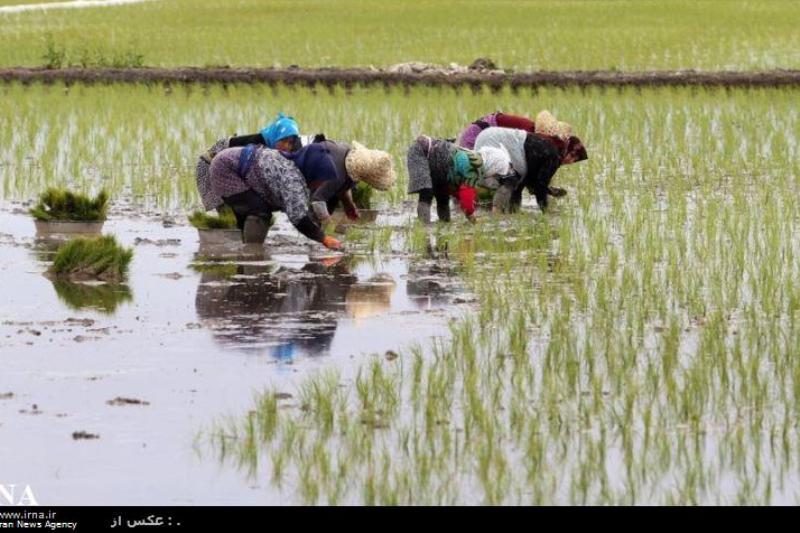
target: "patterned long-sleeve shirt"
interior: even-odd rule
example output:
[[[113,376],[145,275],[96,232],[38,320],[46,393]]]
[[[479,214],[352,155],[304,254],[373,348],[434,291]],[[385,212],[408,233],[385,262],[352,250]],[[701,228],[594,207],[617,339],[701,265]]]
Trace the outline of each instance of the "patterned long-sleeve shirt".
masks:
[[[499,111],[485,116],[469,125],[462,133],[459,137],[458,142],[459,146],[469,149],[475,149],[475,143],[478,135],[485,129],[492,127],[499,127],[523,130],[529,133],[534,133],[535,129],[535,123],[529,118],[522,116],[503,113]]]
[[[272,210],[285,212],[291,223],[296,226],[305,218],[309,216],[309,191],[305,179],[293,162],[281,156],[280,152],[264,147],[257,147],[253,162],[248,172],[243,176],[238,175],[241,154],[244,149],[237,147],[223,150],[213,160],[211,166],[211,181],[214,193],[223,198],[251,189],[261,196]]]

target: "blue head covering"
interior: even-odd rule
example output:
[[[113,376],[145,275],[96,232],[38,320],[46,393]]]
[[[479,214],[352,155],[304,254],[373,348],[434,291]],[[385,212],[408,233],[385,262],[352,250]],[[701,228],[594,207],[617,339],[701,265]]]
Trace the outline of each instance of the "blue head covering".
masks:
[[[295,152],[279,152],[286,158],[292,160],[305,178],[307,183],[315,181],[326,181],[336,179],[338,176],[334,162],[329,149],[321,143],[312,143]]]
[[[267,147],[274,149],[277,143],[281,140],[292,136],[299,135],[299,128],[297,123],[293,117],[287,117],[284,113],[279,113],[277,119],[260,131]]]

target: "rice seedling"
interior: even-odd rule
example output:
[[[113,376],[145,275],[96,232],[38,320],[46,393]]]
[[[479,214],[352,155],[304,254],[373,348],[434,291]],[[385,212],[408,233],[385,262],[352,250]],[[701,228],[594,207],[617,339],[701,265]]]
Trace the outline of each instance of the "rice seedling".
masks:
[[[108,206],[108,194],[103,190],[93,198],[88,196],[63,189],[49,188],[39,196],[38,203],[29,211],[36,220],[43,221],[68,221],[93,222],[105,220]]]
[[[616,209],[646,223],[645,209],[630,209],[646,201],[655,209],[667,203],[677,208],[668,215],[677,223],[686,207],[687,190],[678,185],[694,179],[692,194],[702,198],[713,186],[717,195],[744,185],[749,177],[778,169],[796,170],[796,145],[791,139],[797,116],[792,90],[770,89],[727,91],[676,88],[656,90],[548,89],[457,90],[450,88],[417,88],[407,93],[401,88],[294,88],[248,85],[189,87],[174,90],[161,86],[9,85],[0,86],[0,117],[14,117],[14,125],[0,129],[0,193],[4,199],[25,199],[50,186],[90,189],[101,183],[113,194],[123,193],[137,204],[192,209],[199,204],[194,175],[197,157],[221,136],[259,130],[270,117],[282,110],[297,117],[304,132],[322,131],[332,139],[355,139],[394,154],[399,181],[390,191],[372,194],[373,208],[406,200],[405,154],[410,140],[422,133],[451,138],[473,120],[499,107],[512,112],[532,114],[545,107],[575,124],[576,130],[590,148],[590,160],[558,171],[556,183],[567,188],[571,194],[557,203],[590,213],[587,222],[602,230]],[[622,237],[620,253],[639,243],[638,233],[620,231],[627,222],[617,220],[607,228]],[[748,121],[769,119],[763,144],[741,130]],[[600,233],[592,236],[595,256],[603,250]],[[608,198],[610,203],[593,210],[597,198]],[[590,245],[580,234],[574,245]],[[140,103],[135,113],[129,104],[131,98]],[[769,162],[754,170],[753,160]]]
[[[353,196],[353,200],[357,208],[362,209],[372,209],[372,198],[374,189],[368,185],[362,182],[358,182],[352,192]]]
[[[233,229],[237,227],[236,217],[231,209],[225,205],[218,214],[210,214],[200,210],[196,210],[190,214],[188,218],[191,225],[199,229]]]
[[[104,281],[121,281],[125,276],[133,256],[133,250],[125,248],[119,245],[113,236],[103,236],[94,238],[79,238],[73,239],[58,248],[49,272],[56,277],[74,279],[98,279]]]

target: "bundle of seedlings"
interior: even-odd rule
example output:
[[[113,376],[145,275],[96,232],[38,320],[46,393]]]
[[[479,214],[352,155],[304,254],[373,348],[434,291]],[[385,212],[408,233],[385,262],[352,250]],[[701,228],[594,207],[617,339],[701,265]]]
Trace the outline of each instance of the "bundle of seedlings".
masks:
[[[198,230],[201,246],[231,245],[243,243],[244,234],[237,226],[237,220],[232,210],[227,206],[223,206],[218,210],[218,214],[210,214],[204,211],[196,210],[188,217],[191,224]],[[252,242],[262,244],[270,227],[276,222],[273,214],[264,224],[259,226],[258,235]]]
[[[367,210],[371,209],[372,204],[371,200],[374,189],[366,183],[358,181],[352,192],[354,203],[359,210],[363,209]]]
[[[60,221],[83,222],[103,222],[106,218],[109,197],[104,190],[99,192],[94,198],[64,189],[48,188],[40,197],[36,206],[30,209],[30,213],[37,221],[52,222]]]
[[[188,218],[191,225],[199,229],[236,229],[237,225],[235,216],[232,210],[228,206],[223,206],[217,215],[208,214],[204,211],[198,210],[194,211]]]
[[[79,238],[71,240],[60,247],[56,253],[53,264],[49,270],[50,274],[60,279],[67,279],[79,281],[92,280],[111,282],[118,282],[124,279],[133,255],[133,250],[120,246],[112,235],[93,238]]]

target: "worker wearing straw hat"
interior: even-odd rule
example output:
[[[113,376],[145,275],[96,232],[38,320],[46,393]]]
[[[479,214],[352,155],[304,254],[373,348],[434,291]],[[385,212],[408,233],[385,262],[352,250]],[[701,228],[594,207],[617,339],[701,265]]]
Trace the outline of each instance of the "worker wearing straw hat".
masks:
[[[359,219],[358,210],[353,201],[352,190],[358,182],[363,182],[377,190],[386,191],[396,182],[396,175],[391,155],[385,151],[369,149],[354,140],[351,146],[345,143],[327,140],[322,140],[306,146],[295,152],[280,152],[283,156],[295,162],[305,178],[311,190],[310,202],[318,223],[326,223],[338,201],[342,201],[347,216],[352,219]]]

